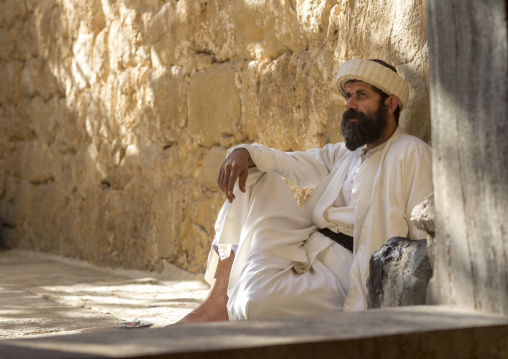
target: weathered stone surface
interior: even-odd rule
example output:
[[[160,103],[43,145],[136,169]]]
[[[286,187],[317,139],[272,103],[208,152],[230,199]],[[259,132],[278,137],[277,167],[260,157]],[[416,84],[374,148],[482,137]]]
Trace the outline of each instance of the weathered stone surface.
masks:
[[[144,100],[145,106],[146,125],[149,139],[155,142],[159,142],[166,143],[166,146],[174,145],[181,141],[180,137],[186,125],[187,115],[187,95],[189,91],[187,82],[181,68],[177,67],[166,67],[162,68],[150,70],[147,81],[148,85]]]
[[[433,192],[427,195],[422,203],[414,207],[411,216],[411,220],[419,230],[420,229],[424,231],[431,237],[434,237],[435,231],[435,211],[434,194]]]
[[[221,136],[231,136],[235,130],[235,124],[240,120],[241,108],[240,99],[237,92],[235,82],[235,75],[238,68],[234,65],[225,64],[216,66],[206,71],[200,72],[191,77],[190,83],[189,104],[189,131],[194,138],[206,148],[216,143]]]
[[[213,190],[220,190],[217,181],[220,167],[224,161],[226,157],[226,151],[223,147],[215,146],[208,151],[205,156],[201,169],[202,171],[199,177],[202,179],[203,183],[208,189]]]
[[[429,285],[430,304],[448,304],[501,315],[508,315],[508,243],[507,239],[508,197],[508,123],[507,119],[508,107],[508,35],[507,20],[508,10],[506,1],[483,1],[480,8],[475,1],[467,0],[453,4],[429,0],[429,51],[432,61],[431,84],[433,139],[433,170],[436,199],[436,228],[435,253],[440,255],[433,256],[432,263],[436,274]],[[449,36],[442,36],[445,30]]]
[[[412,86],[412,99],[400,123],[410,133],[429,140],[428,61],[423,0],[371,2],[364,0],[341,2],[331,0],[265,1],[147,0],[94,0],[81,2],[73,0],[6,0],[0,2],[0,192],[2,233],[8,233],[10,245],[51,251],[96,262],[141,269],[161,269],[165,260],[191,271],[203,271],[216,216],[224,199],[214,181],[226,149],[240,143],[260,142],[284,150],[302,150],[340,140],[339,123],[344,103],[330,84],[341,62],[354,57],[379,58],[392,62]],[[308,190],[293,189],[301,205],[308,196]]]
[[[0,342],[0,349],[3,359],[135,358],[249,359],[259,358],[270,359],[289,358],[304,359],[318,355],[324,359],[334,359],[338,357],[355,358],[400,359],[412,358],[455,359],[486,358],[507,359],[506,338],[508,334],[508,319],[503,316],[495,316],[438,306],[420,306],[353,312],[342,312],[311,316],[245,321],[217,322],[149,329],[135,329],[113,328],[74,334],[63,331],[57,336],[37,337],[41,329],[54,327],[55,323],[63,323],[60,327],[76,329],[89,322],[79,310],[62,308],[50,318],[43,314],[54,313],[50,305],[44,304],[45,313],[39,305],[28,313],[33,331],[29,333],[26,327],[19,331],[23,319],[5,323],[18,334],[24,334],[22,338],[3,338]],[[200,294],[199,284],[175,285],[165,284],[160,292],[154,279],[120,281],[117,275],[112,284],[107,281],[112,275],[102,275],[101,282],[83,283],[76,274],[75,285],[67,285],[74,278],[71,271],[63,278],[58,278],[57,284],[66,281],[63,285],[30,288],[33,292],[52,298],[57,297],[60,303],[82,303],[83,292],[90,301],[85,302],[101,313],[122,314],[122,303],[128,311],[157,324],[168,311],[159,314],[156,306],[172,307],[173,312],[181,313],[176,306],[181,300],[182,287]],[[2,291],[2,304],[10,301],[3,298],[9,294],[15,298],[23,295],[10,286],[9,291]],[[38,303],[33,298],[26,294],[22,299],[25,308]],[[99,277],[102,273],[93,273],[86,267],[82,269],[85,279]],[[119,323],[102,314],[100,322]],[[153,303],[154,307],[144,310],[143,306]],[[23,277],[19,287],[30,280]],[[45,263],[49,269],[56,266]],[[41,326],[33,328],[35,322]],[[80,318],[77,322],[74,315]]]
[[[426,240],[412,240],[400,237],[392,238],[372,255],[370,262],[370,274],[367,281],[368,297],[368,308],[380,308],[413,305],[421,305],[426,303],[426,295],[427,285],[432,275],[432,271],[426,249]]]

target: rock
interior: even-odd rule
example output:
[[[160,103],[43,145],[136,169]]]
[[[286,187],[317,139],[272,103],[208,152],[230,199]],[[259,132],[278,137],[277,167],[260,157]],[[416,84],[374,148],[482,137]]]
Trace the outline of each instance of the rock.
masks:
[[[434,192],[432,192],[428,195],[427,195],[422,203],[414,207],[411,216],[411,220],[415,225],[419,229],[425,231],[427,234],[427,254],[429,258],[430,262],[432,268],[434,268],[435,258],[435,211]],[[430,303],[428,296],[426,301]]]
[[[427,195],[422,203],[414,207],[411,216],[411,221],[415,224],[417,228],[425,231],[429,236],[434,237],[435,233],[435,213],[434,194],[433,192]]]
[[[372,255],[370,262],[370,274],[367,281],[368,297],[368,309],[412,305],[422,305],[426,303],[426,291],[428,282],[432,275],[432,271],[426,249],[426,240],[411,240],[407,238],[397,237],[392,238]]]

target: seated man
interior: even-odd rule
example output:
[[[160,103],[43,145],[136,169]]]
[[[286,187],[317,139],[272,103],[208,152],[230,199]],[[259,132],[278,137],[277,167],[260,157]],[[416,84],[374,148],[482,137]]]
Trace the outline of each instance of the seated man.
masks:
[[[268,318],[366,309],[366,284],[371,254],[393,236],[400,236],[415,239],[426,237],[410,221],[411,211],[432,190],[431,157],[430,147],[422,141],[403,132],[398,126],[399,113],[408,103],[409,87],[405,80],[397,74],[395,68],[379,60],[358,60],[346,61],[338,71],[336,86],[346,101],[341,127],[345,142],[303,152],[282,152],[257,144],[237,146],[229,151],[228,156],[220,171],[219,184],[228,197],[216,221],[216,234],[210,254],[206,276],[212,285],[208,296],[202,304],[177,323],[182,324],[208,321]],[[301,210],[281,176],[299,187],[314,188],[312,195]]]

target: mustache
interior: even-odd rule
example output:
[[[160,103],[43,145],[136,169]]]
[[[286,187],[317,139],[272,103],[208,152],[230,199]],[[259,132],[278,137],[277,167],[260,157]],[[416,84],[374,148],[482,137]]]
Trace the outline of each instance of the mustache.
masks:
[[[362,112],[361,111],[357,111],[350,109],[351,110],[346,110],[343,114],[342,119],[343,123],[350,121],[352,119],[356,119],[360,121],[361,122],[368,120],[367,119],[366,115]]]

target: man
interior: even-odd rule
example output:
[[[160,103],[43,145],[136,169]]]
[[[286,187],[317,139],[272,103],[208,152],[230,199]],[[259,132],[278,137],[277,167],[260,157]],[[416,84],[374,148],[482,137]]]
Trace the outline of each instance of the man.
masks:
[[[284,153],[258,144],[237,146],[231,150],[221,169],[218,181],[227,198],[216,223],[216,236],[210,253],[206,278],[212,283],[210,293],[202,304],[176,324],[208,321],[264,318],[366,309],[366,284],[371,254],[394,235],[416,239],[426,236],[410,222],[411,211],[432,189],[431,160],[430,147],[420,140],[403,132],[398,126],[399,112],[408,104],[409,88],[405,80],[397,74],[395,68],[379,60],[357,60],[346,61],[339,70],[335,85],[346,101],[341,127],[346,143],[329,144],[322,148],[301,152]],[[298,186],[314,189],[304,208],[300,209],[281,176]]]

